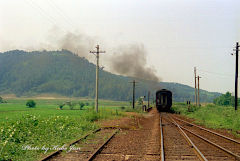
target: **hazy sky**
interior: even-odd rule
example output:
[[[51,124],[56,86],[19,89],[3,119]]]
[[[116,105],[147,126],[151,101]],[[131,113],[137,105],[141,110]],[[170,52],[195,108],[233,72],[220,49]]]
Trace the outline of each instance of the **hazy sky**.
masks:
[[[156,69],[157,74],[163,81],[170,82],[176,82],[194,86],[193,68],[196,66],[201,77],[200,86],[203,89],[221,92],[234,91],[235,57],[230,55],[233,51],[236,41],[240,41],[240,1],[238,0],[76,0],[0,0],[0,51],[16,49],[34,50],[35,49],[49,49],[51,45],[57,43],[57,37],[65,34],[71,32],[85,35],[90,37],[104,49],[107,53],[100,56],[103,63],[105,55],[115,55],[118,47],[130,44],[143,44],[147,53],[147,65]],[[107,65],[105,70],[110,70]]]

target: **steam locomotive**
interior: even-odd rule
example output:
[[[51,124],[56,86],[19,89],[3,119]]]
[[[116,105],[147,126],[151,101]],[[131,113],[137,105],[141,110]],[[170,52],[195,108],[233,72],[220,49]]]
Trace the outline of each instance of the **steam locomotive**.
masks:
[[[160,89],[162,90],[158,90],[156,93],[156,106],[158,111],[160,111],[169,112],[172,105],[172,92],[166,89]]]

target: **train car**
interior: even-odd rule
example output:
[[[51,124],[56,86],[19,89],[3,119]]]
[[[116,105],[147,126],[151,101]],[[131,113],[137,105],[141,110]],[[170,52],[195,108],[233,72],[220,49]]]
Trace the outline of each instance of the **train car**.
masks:
[[[159,89],[156,93],[156,106],[158,110],[158,111],[162,111],[169,112],[172,105],[172,92],[166,89],[161,89],[160,91]]]

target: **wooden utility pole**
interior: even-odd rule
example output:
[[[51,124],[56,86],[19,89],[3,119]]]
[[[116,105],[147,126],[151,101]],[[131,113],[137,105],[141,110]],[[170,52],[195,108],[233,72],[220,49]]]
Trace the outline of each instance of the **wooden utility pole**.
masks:
[[[148,91],[148,110],[150,107],[150,91]]]
[[[99,51],[99,45],[96,46],[97,51],[90,51],[90,53],[92,53],[96,56],[97,60],[96,67],[96,87],[95,102],[95,109],[97,113],[98,111],[98,86],[99,82],[98,84],[99,76],[99,53],[105,53],[105,51]]]
[[[129,83],[133,83],[133,87],[132,100],[132,107],[134,110],[135,106],[135,87],[137,82],[134,80],[132,80],[134,81]]]
[[[199,84],[199,79],[202,77],[199,76],[197,77],[198,81],[198,106],[200,106],[200,97],[199,93],[200,89],[199,86],[200,82]]]
[[[132,104],[133,110],[135,107],[135,85],[136,83],[134,79],[133,81],[133,93]]]
[[[237,41],[236,46],[236,50],[235,48],[236,52],[236,62],[235,77],[235,110],[237,110],[238,102],[238,57],[239,45]]]
[[[196,67],[194,67],[194,72],[195,86],[195,104],[197,107],[197,94],[196,81],[196,77],[197,79],[196,74]]]
[[[152,94],[152,96],[153,106],[155,103],[154,98],[154,94]]]

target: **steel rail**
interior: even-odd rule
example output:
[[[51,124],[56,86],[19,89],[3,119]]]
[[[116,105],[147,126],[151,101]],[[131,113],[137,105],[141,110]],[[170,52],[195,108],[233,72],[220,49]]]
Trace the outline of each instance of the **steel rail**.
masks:
[[[214,146],[229,154],[233,156],[238,160],[240,160],[240,156],[228,150],[213,142],[195,133],[181,126],[180,125],[181,128],[187,131],[197,137]]]
[[[226,139],[234,142],[238,144],[240,144],[240,141],[238,141],[223,135],[216,132],[210,130],[197,125],[184,120],[174,117],[173,118],[175,119],[183,122],[188,124],[199,128],[203,130],[216,135]]]
[[[164,146],[163,133],[162,121],[162,117],[160,113],[160,129],[161,143],[161,161],[165,161],[164,150]]]
[[[75,144],[80,141],[87,138],[88,136],[97,132],[103,129],[101,128],[97,129],[96,130],[89,133],[85,135],[79,139],[76,140],[68,144],[67,147],[69,147],[74,144]],[[63,151],[64,150],[58,150],[56,151],[55,151],[51,153],[39,161],[46,161],[57,155]]]
[[[204,161],[208,161],[204,155],[202,153],[192,141],[188,136],[183,130],[179,124],[177,124],[170,116],[170,118],[174,124],[174,125],[178,127],[179,130],[184,137],[187,141],[190,145],[191,144],[197,154],[197,155],[200,159]]]
[[[87,159],[85,160],[87,161],[91,161],[100,153],[103,148],[113,137],[119,130],[118,128],[117,130],[115,130],[107,140],[100,146],[99,147],[99,148],[95,150],[91,156]]]

